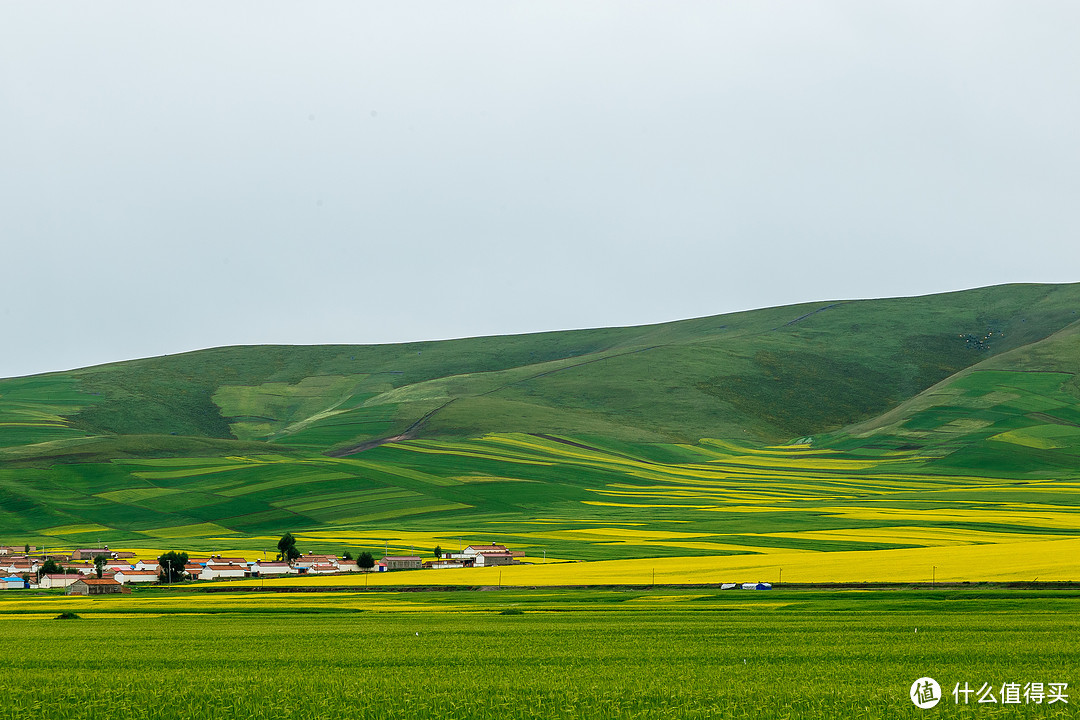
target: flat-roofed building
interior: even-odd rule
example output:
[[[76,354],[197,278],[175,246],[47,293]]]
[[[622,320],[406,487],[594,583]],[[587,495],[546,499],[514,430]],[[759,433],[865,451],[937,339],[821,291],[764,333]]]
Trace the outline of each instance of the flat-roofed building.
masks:
[[[422,565],[421,557],[417,556],[385,556],[378,564],[388,570],[420,569]]]

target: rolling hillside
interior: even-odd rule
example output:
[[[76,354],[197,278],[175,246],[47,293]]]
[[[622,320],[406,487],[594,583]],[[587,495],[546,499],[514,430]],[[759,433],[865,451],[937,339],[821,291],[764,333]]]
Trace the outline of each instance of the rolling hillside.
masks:
[[[417,547],[496,538],[557,557],[590,558],[925,548],[961,543],[1046,542],[1077,534],[1077,454],[1080,450],[1080,394],[1075,377],[1080,354],[1080,285],[1012,285],[917,298],[822,302],[646,326],[396,345],[223,348],[0,381],[0,541],[63,545],[101,540],[126,545],[263,548],[285,529],[300,532],[314,547]]]

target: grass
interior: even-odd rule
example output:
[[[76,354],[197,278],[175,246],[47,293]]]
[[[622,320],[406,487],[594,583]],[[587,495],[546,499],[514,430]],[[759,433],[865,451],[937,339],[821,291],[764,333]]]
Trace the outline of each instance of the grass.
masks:
[[[951,693],[955,683],[1074,682],[1080,656],[1075,590],[1046,593],[1006,590],[827,592],[692,592],[667,589],[655,592],[548,592],[436,593],[270,596],[196,596],[140,590],[123,598],[39,598],[33,601],[0,599],[0,633],[20,636],[20,652],[0,655],[0,705],[8,717],[68,718],[339,717],[382,718],[832,718],[925,717],[907,698],[913,680],[928,675],[936,678],[947,694],[936,712],[956,716],[975,715],[982,707],[956,708]],[[995,706],[994,717],[1071,718],[1071,704]],[[78,609],[82,622],[47,623],[62,607]],[[59,673],[80,678],[77,682],[55,682]]]

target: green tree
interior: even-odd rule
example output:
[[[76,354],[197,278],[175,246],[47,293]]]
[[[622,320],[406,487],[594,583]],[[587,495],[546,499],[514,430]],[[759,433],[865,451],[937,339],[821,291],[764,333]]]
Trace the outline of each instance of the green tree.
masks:
[[[443,552],[441,546],[437,545],[434,549],[433,553],[434,555],[437,559],[441,559]]]
[[[188,554],[185,552],[170,551],[158,557],[160,568],[159,575],[162,582],[170,583],[179,581],[183,579],[186,565],[188,561]]]
[[[37,576],[38,582],[45,574],[62,574],[64,569],[51,559],[47,559],[39,568],[37,572]]]
[[[277,546],[279,551],[278,559],[290,562],[301,556],[300,552],[296,547],[296,540],[288,531],[278,542]]]
[[[352,557],[350,552],[346,550],[342,555],[342,559],[348,561],[352,560]]]
[[[94,556],[93,561],[95,568],[96,574],[99,579],[102,577],[105,565],[108,559],[106,555],[102,554],[98,554]]]
[[[375,564],[374,559],[371,553],[366,551],[360,553],[357,560],[358,565],[361,569],[370,570]]]

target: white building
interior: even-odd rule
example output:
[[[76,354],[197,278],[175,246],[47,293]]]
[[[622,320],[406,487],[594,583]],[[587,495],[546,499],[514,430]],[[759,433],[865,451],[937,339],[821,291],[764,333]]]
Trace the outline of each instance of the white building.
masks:
[[[114,579],[122,584],[139,583],[152,583],[158,581],[158,572],[149,570],[122,570],[115,573]]]
[[[223,578],[244,578],[248,571],[246,564],[242,566],[233,564],[215,564],[213,560],[203,568],[197,579],[204,580],[213,580]]]
[[[504,546],[493,543],[489,545],[469,546],[460,554],[468,558],[472,558],[474,567],[486,567],[518,564],[517,557],[525,554],[520,552],[513,552]]]
[[[307,574],[332,574],[340,572],[339,568],[336,564],[326,563],[316,563],[307,568]]]
[[[82,578],[82,574],[75,573],[71,574],[46,574],[42,576],[39,583],[39,587],[43,589],[54,588],[60,588],[67,587],[76,581]]]
[[[280,575],[295,574],[299,571],[286,562],[273,562],[257,561],[251,567],[251,574],[261,576]]]

